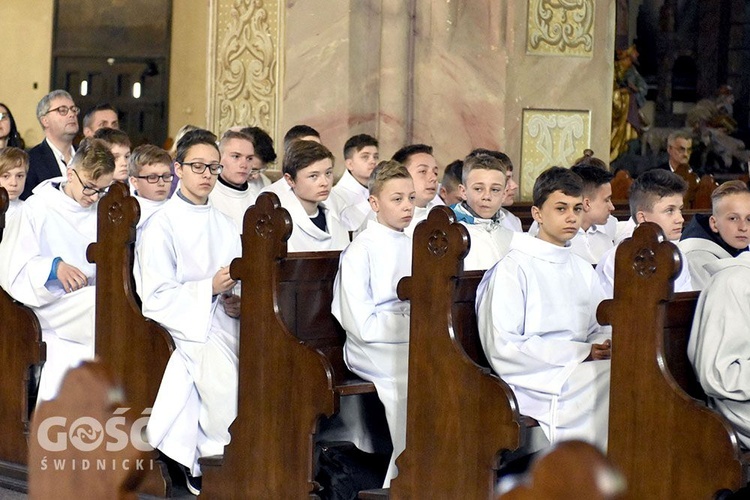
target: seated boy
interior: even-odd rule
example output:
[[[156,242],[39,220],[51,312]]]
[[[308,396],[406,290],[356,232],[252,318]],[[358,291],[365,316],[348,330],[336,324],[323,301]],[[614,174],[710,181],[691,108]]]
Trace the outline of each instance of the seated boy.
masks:
[[[747,339],[750,317],[750,252],[743,252],[735,258],[718,260],[705,264],[710,277],[698,300],[687,348],[687,353],[700,383],[708,398],[709,404],[730,421],[737,434],[741,447],[750,450],[750,344]]]
[[[231,219],[207,203],[221,169],[219,151],[212,133],[200,129],[185,133],[178,143],[175,159],[175,171],[181,182],[178,190],[146,223],[136,244],[136,264],[134,272],[144,315],[162,324],[173,337],[176,347],[167,366],[147,427],[148,442],[185,468],[190,492],[197,495],[200,490],[199,457],[221,454],[230,439],[228,428],[236,416],[237,406],[239,303],[231,292],[235,284],[229,274],[229,263],[241,254],[239,231]]]
[[[288,130],[283,139],[284,151],[288,149],[291,144],[299,140],[313,141],[316,142],[321,143],[320,135],[318,131],[307,125],[295,125]],[[287,181],[283,177],[267,186],[262,189],[262,192],[270,191],[275,193],[280,197],[285,193],[289,191],[290,187]]]
[[[250,183],[249,180],[254,163],[254,147],[250,137],[241,132],[229,130],[223,135],[219,145],[223,169],[219,175],[217,183],[210,196],[210,203],[220,211],[234,220],[238,228],[242,229],[244,215],[247,209],[254,204],[263,186],[262,182],[258,176],[254,176],[256,182]]]
[[[269,169],[269,164],[274,162],[277,156],[274,150],[273,139],[262,129],[258,127],[245,127],[239,130],[249,137],[253,145],[254,151],[253,160],[248,179],[248,183],[254,187],[258,193],[264,188],[272,183],[270,179],[263,173]]]
[[[481,154],[467,157],[463,164],[463,182],[459,185],[461,196],[466,200],[452,206],[458,220],[466,226],[469,232],[471,244],[469,252],[464,261],[464,270],[485,270],[490,268],[507,254],[514,232],[502,226],[498,213],[505,196],[505,168],[501,161],[489,155]]]
[[[614,174],[595,166],[585,165],[575,165],[570,169],[583,180],[583,209],[581,225],[577,235],[570,242],[573,253],[583,258],[591,264],[597,264],[601,258],[609,249],[613,248],[617,225],[617,219],[610,215],[614,208],[611,201],[612,191],[610,183]],[[535,235],[538,230],[537,224],[533,223],[529,230],[529,234]]]
[[[695,214],[684,230],[678,246],[689,263],[692,285],[699,290],[703,289],[711,276],[705,267],[708,263],[721,259],[735,257],[748,250],[750,239],[750,192],[744,182],[737,180],[725,182],[712,192],[712,215]]]
[[[405,228],[405,232],[410,238],[417,224],[426,218],[430,210],[435,206],[444,205],[437,192],[438,165],[433,155],[433,147],[422,144],[413,144],[402,148],[393,155],[392,160],[396,161],[405,166],[412,177],[416,193],[414,215],[411,224]]]
[[[638,224],[645,222],[652,222],[659,225],[668,240],[677,243],[681,235],[684,220],[682,216],[683,197],[688,185],[683,179],[670,171],[659,169],[654,169],[641,174],[631,185],[629,193],[629,202],[632,219]],[[608,299],[613,297],[616,246],[604,253],[596,267],[602,286]],[[693,291],[693,287],[691,282],[688,261],[682,256],[683,265],[681,272],[675,281],[673,289],[677,292]]]
[[[114,169],[114,159],[104,141],[87,139],[82,142],[67,168],[67,177],[49,179],[36,187],[18,214],[18,232],[13,243],[13,258],[9,264],[7,292],[17,300],[31,307],[38,317],[46,347],[46,360],[42,370],[38,396],[39,400],[49,400],[56,396],[66,370],[94,356],[94,322],[96,266],[86,260],[87,245],[97,240],[97,205],[100,196],[104,194],[111,183]]]
[[[481,154],[486,154],[495,157],[504,164],[506,175],[506,188],[504,200],[498,214],[499,219],[503,226],[512,231],[517,232],[523,232],[522,223],[518,217],[504,207],[513,205],[518,188],[518,184],[514,181],[513,174],[513,165],[510,159],[505,153],[498,151],[481,148],[476,148],[468,156],[473,156]]]
[[[127,134],[119,129],[109,128],[101,128],[94,133],[94,138],[103,140],[109,147],[115,158],[115,168],[114,181],[128,183],[128,161],[131,154],[131,142]]]
[[[378,142],[374,137],[364,134],[360,134],[347,139],[343,150],[345,159],[346,170],[341,178],[332,189],[329,201],[345,228],[349,231],[356,231],[362,227],[371,211],[368,199],[369,195],[367,185],[370,175],[377,164],[379,159]]]
[[[553,166],[541,174],[534,184],[532,214],[540,229],[536,238],[526,234],[515,234],[508,254],[486,273],[478,288],[476,306],[480,339],[492,367],[513,389],[521,412],[536,419],[551,443],[561,440],[580,439],[606,449],[608,426],[610,364],[610,329],[597,324],[596,310],[604,295],[594,270],[589,263],[572,253],[567,243],[577,234],[583,209],[581,179],[568,169]]]
[[[166,151],[154,145],[142,145],[135,148],[128,162],[128,170],[131,189],[139,203],[141,212],[138,224],[138,229],[142,228],[148,219],[165,203],[169,196],[172,180],[174,176],[172,169],[172,159]]]
[[[414,209],[415,189],[408,171],[400,164],[392,160],[381,163],[372,173],[369,184],[369,201],[377,219],[367,221],[367,227],[347,248],[341,255],[338,273],[334,285],[332,312],[346,331],[347,337],[344,348],[344,357],[348,367],[359,376],[373,383],[384,406],[393,445],[393,452],[385,483],[386,488],[397,473],[394,460],[405,449],[410,304],[398,299],[396,290],[399,280],[411,272],[411,239],[403,233],[411,221]]]
[[[333,182],[333,155],[326,147],[316,141],[298,140],[291,143],[285,153],[283,164],[284,180],[291,189],[277,194],[283,207],[289,211],[294,227],[287,244],[288,252],[296,252],[342,250],[349,242],[349,235],[335,213],[328,208],[326,204]]]
[[[441,199],[446,206],[452,206],[457,204],[464,200],[459,187],[462,182],[463,160],[455,160],[446,166],[443,174],[438,193]]]
[[[11,263],[14,259],[12,252],[19,230],[18,215],[24,203],[19,197],[23,191],[29,166],[28,154],[24,150],[14,147],[0,148],[0,187],[6,189],[9,199],[9,205],[5,214],[5,227],[0,238],[0,289],[9,290],[9,275],[11,267]],[[16,257],[16,260],[23,260]]]

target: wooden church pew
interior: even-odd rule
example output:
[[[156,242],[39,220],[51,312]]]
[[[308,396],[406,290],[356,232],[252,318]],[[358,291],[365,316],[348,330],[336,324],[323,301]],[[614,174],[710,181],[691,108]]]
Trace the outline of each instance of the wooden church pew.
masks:
[[[157,323],[144,317],[134,289],[133,272],[134,247],[136,226],[140,217],[140,210],[137,200],[129,195],[128,186],[122,183],[114,183],[98,205],[97,242],[90,245],[87,251],[88,260],[97,265],[95,339],[96,355],[111,369],[117,383],[124,387],[133,410],[139,414],[153,406],[167,364],[174,347],[174,343],[169,332]],[[144,492],[159,496],[170,496],[172,486],[164,462],[158,462],[159,467],[149,473],[144,485]]]
[[[736,435],[727,421],[693,396],[701,397],[685,352],[698,293],[673,294],[673,282],[681,267],[679,253],[654,223],[644,223],[637,228],[632,238],[624,241],[616,252],[614,298],[600,304],[598,312],[599,323],[612,325],[612,370],[611,379],[608,456],[625,475],[628,483],[627,498],[711,498],[722,489],[736,490],[747,482]]]
[[[43,363],[45,356],[45,345],[42,339],[40,326],[37,317],[31,309],[12,299],[4,290],[0,289],[0,365],[2,369],[0,380],[0,427],[2,435],[0,442],[0,486],[24,491],[26,487],[26,468],[28,452],[27,437],[29,430],[29,403],[28,398],[29,370],[32,365]],[[5,214],[9,205],[8,191],[0,187],[0,242],[5,225]]]
[[[140,430],[139,414],[133,411],[122,413],[121,409],[133,406],[124,401],[122,388],[117,385],[111,372],[101,362],[86,362],[66,374],[57,398],[39,405],[33,418],[29,457],[29,498],[46,499],[77,500],[83,498],[133,500],[138,498],[136,491],[146,473],[152,466],[151,455],[142,442],[135,443],[131,437]],[[114,434],[107,425],[116,423],[119,434]]]
[[[626,204],[629,196],[629,190],[633,181],[627,170],[622,169],[617,171],[611,183],[612,191],[612,202],[616,204]]]
[[[525,444],[527,426],[534,423],[521,415],[511,388],[490,371],[479,341],[474,305],[475,293],[483,272],[462,273],[463,259],[469,249],[469,237],[465,227],[455,222],[453,212],[446,207],[436,207],[415,230],[413,252],[412,276],[402,279],[398,286],[399,298],[411,301],[411,317],[406,449],[397,460],[399,475],[391,482],[390,498],[493,498],[496,473],[503,452],[516,450]]]
[[[202,458],[203,480],[202,496],[209,498],[306,498],[313,490],[313,437],[320,416],[329,416],[338,411],[341,395],[374,392],[374,386],[357,378],[346,369],[341,356],[344,334],[330,313],[333,280],[337,270],[338,252],[296,254],[287,255],[286,242],[291,234],[292,222],[288,212],[281,207],[275,194],[265,193],[244,215],[242,257],[234,260],[230,268],[231,277],[242,281],[239,362],[238,416],[230,428],[231,440],[223,456]]]

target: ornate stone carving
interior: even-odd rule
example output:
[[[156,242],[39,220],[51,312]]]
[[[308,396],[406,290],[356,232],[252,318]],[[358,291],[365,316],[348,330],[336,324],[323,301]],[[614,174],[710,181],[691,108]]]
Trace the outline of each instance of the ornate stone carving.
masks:
[[[273,136],[278,136],[276,132],[279,97],[278,85],[279,57],[279,24],[281,4],[279,0],[213,0],[212,20],[211,75],[209,83],[209,121],[215,131],[220,132],[236,125],[264,127]]]
[[[530,199],[534,182],[539,173],[552,166],[569,166],[590,146],[590,111],[540,110],[528,109],[523,111],[521,190],[523,199]]]
[[[527,52],[542,55],[550,55],[592,57],[593,53],[594,25],[594,0],[530,0],[528,14]]]

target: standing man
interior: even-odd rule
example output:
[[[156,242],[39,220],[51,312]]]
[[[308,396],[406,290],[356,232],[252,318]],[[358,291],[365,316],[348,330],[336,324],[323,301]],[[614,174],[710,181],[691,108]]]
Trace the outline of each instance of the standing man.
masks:
[[[29,170],[25,188],[21,196],[24,200],[32,194],[32,190],[43,181],[50,178],[65,176],[67,172],[67,166],[70,162],[75,152],[72,142],[79,130],[78,117],[80,110],[75,104],[70,94],[63,90],[54,90],[41,99],[37,107],[37,117],[43,129],[45,139],[29,151]]]

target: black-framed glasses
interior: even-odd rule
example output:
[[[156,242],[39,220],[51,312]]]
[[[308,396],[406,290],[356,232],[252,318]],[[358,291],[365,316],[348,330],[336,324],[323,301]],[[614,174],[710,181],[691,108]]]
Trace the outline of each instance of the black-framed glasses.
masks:
[[[208,164],[201,162],[183,162],[182,165],[186,165],[190,167],[193,172],[197,174],[203,174],[208,168],[211,174],[215,175],[219,175],[223,170],[223,165],[217,163],[215,164]]]
[[[0,121],[2,121],[6,119],[10,119],[10,117],[9,113],[4,112],[0,112]]]
[[[166,183],[171,183],[174,177],[174,174],[170,173],[168,174],[159,175],[155,174],[151,174],[144,176],[136,176],[136,178],[140,179],[144,179],[148,182],[146,183],[155,184],[161,179]]]
[[[109,186],[99,189],[84,184],[76,170],[73,167],[72,170],[81,184],[82,188],[83,195],[88,196],[98,195],[101,196],[105,195],[109,191]]]
[[[80,112],[80,108],[76,106],[68,107],[70,106],[60,106],[49,110],[45,115],[54,112],[58,112],[62,117],[67,116],[69,112],[73,112],[73,114],[77,116]]]

